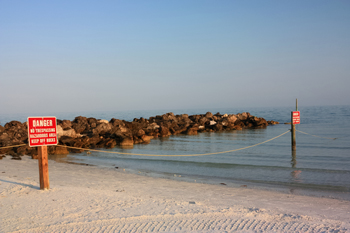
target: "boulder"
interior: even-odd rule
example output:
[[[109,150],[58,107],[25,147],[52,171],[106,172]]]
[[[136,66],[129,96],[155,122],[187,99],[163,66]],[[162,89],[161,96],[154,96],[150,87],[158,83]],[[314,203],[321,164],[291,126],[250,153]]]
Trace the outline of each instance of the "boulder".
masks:
[[[109,149],[114,148],[117,144],[117,142],[113,139],[108,139],[105,143],[105,148]]]
[[[142,138],[140,139],[144,142],[142,143],[150,143],[151,139],[155,138],[152,136],[144,135],[140,137]]]
[[[134,134],[135,136],[140,137],[144,135],[145,135],[145,131],[141,129],[137,130]]]
[[[201,115],[191,115],[193,116],[189,116],[189,119],[193,121],[195,123],[199,123],[199,122],[202,117]]]
[[[211,126],[216,125],[218,123],[215,121],[210,121],[209,124]]]
[[[62,126],[61,125],[57,125],[57,137],[59,141],[62,136],[65,136],[73,138],[81,137],[82,135],[76,133],[74,129],[63,130]]]
[[[229,123],[227,119],[225,118],[219,123],[222,125],[226,127],[226,125],[227,127]]]
[[[107,121],[107,123],[103,121],[101,122],[100,120],[99,125],[97,125],[97,127],[92,130],[93,135],[97,135],[104,134],[112,129],[112,125]]]
[[[125,126],[124,122],[122,121],[124,120],[120,120],[118,119],[112,118],[109,123],[111,123],[113,127],[120,126]]]
[[[222,131],[223,129],[223,125],[221,124],[215,124],[213,128],[215,131]]]
[[[64,131],[65,130],[71,129],[72,125],[71,121],[67,120],[63,120],[63,121],[59,123],[59,127],[60,125]]]
[[[205,115],[205,117],[210,119],[211,117],[212,119],[213,115],[211,112],[207,112]]]
[[[0,132],[0,142],[7,141],[11,140],[10,139],[9,136],[6,132],[2,132],[1,134]]]
[[[100,143],[103,138],[102,136],[94,135],[93,136],[89,138],[90,148],[95,148],[99,146],[96,146]]]
[[[242,112],[244,113],[239,113],[235,116],[240,120],[244,120],[243,121],[247,119],[250,115],[250,113],[246,112]]]
[[[87,119],[88,121],[89,126],[90,124],[90,129],[92,129],[96,127],[98,123],[98,120],[94,118],[89,118]]]
[[[71,146],[73,146],[75,142],[75,138],[67,136],[61,136],[59,141],[64,145]]]
[[[190,127],[186,130],[185,134],[190,135],[197,135],[198,133],[199,128],[198,124],[194,124],[194,125]]]
[[[120,146],[124,146],[128,147],[129,146],[133,146],[134,143],[133,139],[128,137],[129,138],[125,138],[120,142],[119,143]]]
[[[211,120],[205,117],[201,117],[198,122],[198,124],[203,125],[207,123],[207,122],[211,122],[209,121]]]
[[[237,118],[235,115],[228,115],[227,117],[227,121],[233,124],[234,123],[236,122]]]
[[[159,132],[160,135],[158,136],[163,137],[167,137],[171,135],[170,131],[168,130],[170,129],[164,126],[161,126]]]
[[[19,129],[23,128],[23,124],[21,122],[17,121],[13,121],[6,123],[4,127],[6,130],[13,129]]]
[[[100,124],[104,123],[107,124],[110,122],[107,120],[102,119],[100,120],[96,121]]]
[[[245,124],[249,127],[253,127],[258,128],[265,127],[269,124],[267,122],[264,118],[260,118],[255,116],[250,116],[246,122],[248,122]]]
[[[85,130],[89,130],[90,128],[90,124],[89,126],[88,119],[85,117],[80,116],[76,117],[72,123],[72,127],[75,131],[75,132],[80,134],[81,133],[85,131]]]
[[[177,115],[176,118],[178,124],[185,125],[189,125],[193,122],[192,121],[189,117],[188,114],[180,114],[182,115]]]

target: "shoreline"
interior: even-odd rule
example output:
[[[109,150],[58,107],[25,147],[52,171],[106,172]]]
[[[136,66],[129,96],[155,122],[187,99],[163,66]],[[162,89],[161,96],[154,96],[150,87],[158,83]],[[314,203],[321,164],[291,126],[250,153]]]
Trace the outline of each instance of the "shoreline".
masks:
[[[343,187],[334,186],[306,184],[294,183],[284,183],[269,181],[258,181],[242,180],[229,178],[195,175],[188,174],[179,172],[171,173],[152,171],[140,169],[122,167],[112,163],[107,165],[104,163],[98,164],[79,158],[74,157],[75,154],[69,154],[67,155],[49,155],[49,159],[57,162],[85,166],[94,166],[103,169],[116,169],[116,165],[118,167],[119,171],[124,169],[128,173],[148,177],[159,178],[192,183],[200,183],[214,185],[224,185],[228,187],[232,187],[237,188],[241,187],[250,188],[258,190],[262,190],[278,192],[286,194],[294,194],[304,196],[316,197],[323,198],[323,197],[341,200],[350,201],[349,190]],[[70,159],[66,157],[71,156]]]
[[[117,169],[102,168],[97,166],[78,166],[73,164],[61,163],[49,160],[50,190],[39,190],[39,174],[37,161],[25,156],[21,161],[15,161],[7,157],[0,160],[0,204],[2,211],[0,211],[0,232],[18,232],[89,231],[98,230],[131,232],[140,231],[164,231],[168,232],[209,231],[215,232],[228,231],[242,231],[246,232],[267,231],[279,232],[294,231],[329,232],[337,231],[342,232],[350,232],[350,202],[345,200],[297,195],[282,193],[276,191],[208,184],[194,183],[183,181],[137,175]]]

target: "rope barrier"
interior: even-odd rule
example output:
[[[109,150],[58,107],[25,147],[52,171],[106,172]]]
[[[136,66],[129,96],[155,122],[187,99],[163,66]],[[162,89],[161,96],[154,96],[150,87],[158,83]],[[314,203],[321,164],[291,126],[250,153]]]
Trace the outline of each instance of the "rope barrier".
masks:
[[[64,147],[72,149],[84,150],[88,151],[92,151],[104,153],[120,154],[124,155],[128,155],[147,156],[151,156],[156,157],[154,156],[163,157],[167,157],[165,156],[172,157],[180,157],[199,156],[210,155],[221,154],[226,153],[233,152],[250,148],[263,144],[278,138],[291,131],[289,130],[275,137],[265,141],[249,146],[237,149],[230,150],[226,151],[209,153],[200,154],[196,154],[176,155],[166,155],[148,154],[128,153],[122,152],[108,151],[92,149],[83,148],[67,146],[63,145],[55,145],[57,146]]]
[[[12,148],[15,147],[25,146],[28,144],[19,144],[21,145],[16,145],[10,146],[0,147],[0,149]]]
[[[298,132],[308,135],[320,138],[323,138],[327,139],[336,140],[337,138],[322,137],[320,136],[310,134],[299,130],[295,130]]]

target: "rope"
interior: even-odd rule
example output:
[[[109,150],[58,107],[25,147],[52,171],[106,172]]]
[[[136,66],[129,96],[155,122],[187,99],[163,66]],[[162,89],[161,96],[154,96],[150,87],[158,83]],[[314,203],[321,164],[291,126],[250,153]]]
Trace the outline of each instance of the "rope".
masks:
[[[0,149],[11,148],[16,147],[25,146],[28,144],[19,144],[21,145],[16,145],[10,146],[0,147]]]
[[[335,140],[338,138],[336,138],[323,137],[319,136],[310,134],[299,130],[295,130],[297,131],[304,134],[316,137],[328,139]]]
[[[249,146],[237,149],[235,149],[227,151],[217,152],[200,154],[196,154],[178,155],[165,155],[149,154],[145,154],[129,153],[110,151],[99,150],[93,149],[81,148],[68,146],[62,145],[55,145],[57,146],[69,148],[74,149],[84,150],[91,151],[106,153],[120,154],[124,155],[128,155],[147,156],[151,156],[155,157],[156,156],[161,157],[159,156],[166,157],[164,156],[175,157],[195,156],[197,156],[212,155],[233,152],[250,148],[263,144],[278,138],[291,131],[289,130],[275,137],[265,141]]]

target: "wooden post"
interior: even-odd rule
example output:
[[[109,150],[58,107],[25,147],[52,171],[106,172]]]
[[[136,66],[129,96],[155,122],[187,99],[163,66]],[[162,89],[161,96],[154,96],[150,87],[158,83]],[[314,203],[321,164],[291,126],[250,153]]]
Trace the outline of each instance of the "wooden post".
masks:
[[[292,121],[291,130],[291,139],[292,151],[296,151],[296,141],[295,130],[295,126]],[[291,118],[292,118],[291,120],[293,121],[293,112],[291,112]]]
[[[291,113],[291,137],[292,151],[296,151],[296,137],[295,133],[296,131],[295,124],[293,124],[293,110]],[[296,98],[296,111],[298,111],[298,101]]]
[[[50,188],[49,181],[48,161],[48,159],[47,146],[39,146],[38,149],[38,157],[39,167],[40,185],[40,189],[45,190],[43,189],[48,189]]]

